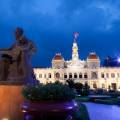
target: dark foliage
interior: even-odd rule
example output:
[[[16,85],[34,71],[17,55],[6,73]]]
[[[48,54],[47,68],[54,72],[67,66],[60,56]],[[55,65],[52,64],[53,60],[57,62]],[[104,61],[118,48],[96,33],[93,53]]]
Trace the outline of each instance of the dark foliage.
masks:
[[[75,82],[74,87],[76,90],[77,94],[82,94],[83,90],[83,84],[81,83],[76,83]]]
[[[61,83],[58,82],[54,83],[49,83],[45,85],[41,84],[34,86],[27,86],[23,89],[23,93],[22,91],[24,98],[25,96],[25,99],[33,101],[64,101],[73,99],[75,96],[75,95],[72,89],[69,88],[68,85],[64,85]]]
[[[72,79],[70,79],[66,81],[68,84],[70,88],[74,88],[74,80]]]
[[[84,85],[81,83],[74,83],[74,80],[70,79],[68,80],[67,81],[67,82],[70,88],[72,88],[76,90],[77,94],[79,94],[83,96],[88,96],[89,94],[89,88],[90,88],[88,84],[89,83],[85,83]]]
[[[89,91],[90,87],[89,87],[88,83],[84,83],[86,84],[83,86],[83,90],[82,95],[84,96],[88,96],[89,95]]]

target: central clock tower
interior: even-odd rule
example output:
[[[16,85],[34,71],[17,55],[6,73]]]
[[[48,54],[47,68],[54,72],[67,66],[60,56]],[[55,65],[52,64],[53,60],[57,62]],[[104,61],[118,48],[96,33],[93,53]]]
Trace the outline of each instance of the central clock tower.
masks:
[[[79,60],[78,48],[77,43],[75,38],[74,40],[72,50],[72,60]]]

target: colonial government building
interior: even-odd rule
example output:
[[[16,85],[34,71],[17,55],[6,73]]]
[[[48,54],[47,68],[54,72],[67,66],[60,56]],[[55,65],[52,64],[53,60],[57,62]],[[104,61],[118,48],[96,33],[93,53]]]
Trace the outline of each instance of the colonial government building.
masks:
[[[52,67],[50,68],[34,68],[34,72],[37,80],[41,81],[40,82],[45,84],[50,82],[54,82],[58,80],[62,82],[64,82],[69,79],[75,80],[73,81],[75,82],[79,82],[83,84],[84,84],[87,82],[91,89],[99,88],[108,89],[115,89],[120,90],[120,68],[118,67],[112,68],[114,67],[101,67],[100,62],[99,56],[95,53],[93,52],[89,53],[89,54],[86,60],[82,60],[79,58],[78,47],[76,40],[75,38],[73,44],[72,49],[72,59],[68,61],[65,61],[65,60],[60,53],[56,54],[52,60]]]

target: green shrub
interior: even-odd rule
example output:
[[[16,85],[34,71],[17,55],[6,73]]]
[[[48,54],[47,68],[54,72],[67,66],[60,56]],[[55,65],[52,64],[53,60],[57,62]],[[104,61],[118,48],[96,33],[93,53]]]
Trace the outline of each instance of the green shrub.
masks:
[[[74,83],[74,87],[78,95],[79,93],[81,96],[83,89],[83,84],[81,83]]]
[[[25,99],[33,101],[64,101],[73,99],[75,96],[74,91],[67,86],[69,85],[65,85],[61,83],[57,82],[55,83],[49,83],[45,85],[41,84],[34,86],[28,86],[24,87],[23,91],[22,93]]]
[[[89,88],[90,88],[88,84],[89,83],[85,83],[84,87],[83,85],[83,90],[81,94],[83,96],[88,96],[89,94]]]
[[[89,102],[89,97],[85,96],[80,96],[82,97],[76,97],[76,101],[83,102]]]

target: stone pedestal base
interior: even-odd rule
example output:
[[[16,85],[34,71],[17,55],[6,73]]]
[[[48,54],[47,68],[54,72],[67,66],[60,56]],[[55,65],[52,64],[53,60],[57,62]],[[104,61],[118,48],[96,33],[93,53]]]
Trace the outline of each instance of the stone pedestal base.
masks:
[[[15,84],[13,85],[9,83],[7,85],[7,81],[5,84],[0,83],[0,120],[23,120],[23,115],[21,109],[21,105],[23,102],[24,101],[21,93],[23,88],[23,85],[21,84]]]

